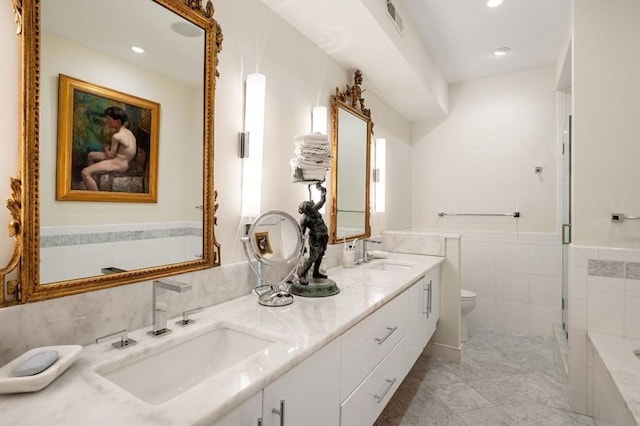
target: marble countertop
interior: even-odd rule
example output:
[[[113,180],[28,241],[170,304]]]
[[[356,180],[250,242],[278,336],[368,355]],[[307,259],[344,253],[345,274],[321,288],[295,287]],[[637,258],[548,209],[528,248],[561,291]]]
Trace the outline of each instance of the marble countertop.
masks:
[[[633,339],[610,335],[589,332],[588,336],[598,354],[607,368],[612,379],[619,391],[636,423],[640,425],[640,358],[636,357],[634,351],[640,350],[640,339]]]
[[[441,257],[390,253],[388,259],[411,262],[414,266],[401,273],[370,269],[363,265],[348,269],[339,267],[328,270],[329,277],[336,281],[341,291],[337,295],[324,298],[311,298],[295,297],[293,305],[275,308],[260,306],[254,293],[209,308],[191,316],[198,322],[185,328],[173,325],[178,318],[168,319],[167,324],[174,332],[159,339],[146,335],[147,328],[132,331],[128,335],[138,341],[138,345],[122,350],[114,349],[109,342],[85,346],[78,359],[72,366],[45,389],[32,393],[0,395],[0,408],[3,424],[20,425],[89,425],[137,424],[191,425],[210,424],[240,404],[402,292],[427,271],[445,260]],[[196,385],[164,403],[156,405],[146,403],[122,389],[95,371],[106,365],[128,364],[131,360],[207,331],[221,323],[272,337],[276,342],[263,351]]]

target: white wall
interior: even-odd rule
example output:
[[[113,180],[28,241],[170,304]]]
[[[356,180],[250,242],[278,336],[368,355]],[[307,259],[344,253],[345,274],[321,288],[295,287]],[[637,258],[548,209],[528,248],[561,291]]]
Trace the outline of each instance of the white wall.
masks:
[[[495,77],[451,85],[449,96],[450,115],[446,120],[415,123],[412,129],[413,149],[412,153],[413,197],[412,219],[414,228],[524,232],[556,232],[557,178],[557,163],[555,103],[555,71],[553,67],[544,67]],[[449,213],[502,213],[521,211],[521,218],[438,217],[439,210]],[[535,174],[534,169],[538,164],[544,168],[542,174]]]
[[[574,26],[573,59],[574,120],[573,127],[573,241],[577,244],[616,247],[640,248],[640,221],[619,224],[610,222],[611,213],[620,212],[632,216],[640,216],[640,104],[638,96],[640,92],[640,2],[632,0],[620,0],[613,2],[582,0],[574,4],[575,21]]]
[[[168,77],[88,49],[76,43],[48,34],[42,38],[42,58],[41,77],[40,181],[41,226],[63,226],[72,223],[81,225],[92,224],[133,223],[159,221],[201,220],[201,211],[194,207],[202,204],[202,184],[192,185],[194,173],[202,177],[201,145],[202,124],[193,127],[193,117],[203,114],[199,94],[202,89],[184,84]],[[156,102],[160,104],[159,124],[160,130],[158,161],[158,203],[109,203],[55,201],[58,115],[58,74],[64,74],[68,76]]]
[[[11,197],[11,191],[8,178],[17,176],[19,164],[18,133],[18,92],[19,88],[18,47],[11,0],[0,0],[0,55],[3,59],[0,63],[0,120],[2,124],[0,128],[0,185],[0,224],[8,224],[11,219],[10,211],[5,208],[5,200]],[[0,264],[5,265],[9,260],[13,251],[13,239],[8,237],[7,226],[0,226]]]
[[[553,336],[553,324],[561,324],[562,266],[561,248],[557,235],[549,233],[525,233],[466,232],[462,233],[462,288],[474,291],[477,295],[476,308],[469,314],[468,323],[493,328],[512,330],[526,334]]]
[[[219,193],[218,226],[215,233],[222,246],[222,262],[244,260],[239,240],[243,227],[240,216],[240,194],[241,162],[237,154],[238,133],[243,127],[243,81],[247,73],[260,72],[266,75],[265,141],[262,198],[262,211],[276,209],[285,211],[296,217],[298,204],[308,197],[307,186],[292,183],[289,159],[293,157],[293,137],[311,132],[311,108],[317,105],[329,106],[329,99],[336,89],[353,82],[353,69],[345,70],[296,30],[260,2],[223,0],[216,2],[216,17],[221,25],[224,36],[223,49],[220,55],[220,72],[216,100],[216,150],[215,165],[216,187]],[[363,94],[367,108],[371,109],[375,137],[386,137],[388,145],[388,194],[393,191],[396,197],[387,201],[387,213],[372,217],[372,234],[377,234],[383,229],[405,228],[410,222],[410,193],[406,190],[410,185],[406,167],[410,157],[410,124],[369,91]],[[362,68],[365,91],[367,84],[367,70]],[[330,173],[327,178],[328,198],[330,197]],[[329,223],[327,212],[324,220]]]
[[[638,99],[640,86],[640,2],[632,0],[620,0],[613,2],[582,0],[574,2],[573,49],[573,167],[572,171],[573,225],[573,245],[570,258],[570,281],[569,288],[570,398],[572,410],[591,414],[591,403],[588,389],[587,336],[588,331],[637,338],[640,327],[640,280],[630,270],[620,266],[630,262],[640,262],[640,221],[612,223],[609,215],[615,211],[634,216],[640,215],[640,103]],[[594,261],[617,265],[608,276],[602,276]]]

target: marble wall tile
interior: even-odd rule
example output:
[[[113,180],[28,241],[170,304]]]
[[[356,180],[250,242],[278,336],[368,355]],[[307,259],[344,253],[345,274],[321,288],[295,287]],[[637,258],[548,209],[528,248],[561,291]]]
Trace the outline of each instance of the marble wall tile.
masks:
[[[46,231],[43,230],[40,240],[40,244],[42,248],[57,247],[75,245],[107,243],[125,241],[190,236],[202,236],[202,229],[188,224],[184,226],[159,226],[164,224],[158,224],[158,228],[154,228],[139,230],[119,230],[115,227],[85,227],[82,232],[71,233],[68,229],[58,229],[54,227],[46,228]]]
[[[122,329],[133,330],[151,326],[152,283],[148,281],[118,287],[0,309],[0,343],[0,366],[5,364],[31,348],[49,345],[74,344],[86,345],[94,342],[96,338]],[[255,276],[245,261],[173,277],[172,279],[193,283],[193,290],[183,294],[168,294],[168,318],[179,316],[185,310],[200,306],[206,307],[225,302],[250,293],[256,285]]]
[[[588,259],[588,274],[592,276],[597,276],[619,278],[624,278],[625,269],[624,262],[618,261],[601,260],[593,259]]]
[[[441,256],[445,256],[444,242],[445,238],[437,235],[427,235],[409,232],[403,233],[402,232],[383,232],[384,250],[395,252],[417,254],[424,255]]]
[[[628,263],[626,263],[626,267],[625,276],[627,279],[640,280],[640,263],[632,262]]]

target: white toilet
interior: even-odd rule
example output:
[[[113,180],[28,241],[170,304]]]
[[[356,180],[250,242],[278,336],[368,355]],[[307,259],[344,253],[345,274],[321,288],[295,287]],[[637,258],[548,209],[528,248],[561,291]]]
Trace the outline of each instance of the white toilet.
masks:
[[[467,326],[467,317],[470,312],[475,308],[477,295],[472,291],[464,289],[461,289],[461,340],[466,342],[469,338]]]

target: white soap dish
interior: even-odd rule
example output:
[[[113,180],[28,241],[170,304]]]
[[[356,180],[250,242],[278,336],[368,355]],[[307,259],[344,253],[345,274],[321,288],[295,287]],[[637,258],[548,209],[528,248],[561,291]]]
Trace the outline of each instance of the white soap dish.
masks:
[[[4,366],[0,370],[0,394],[31,392],[39,391],[48,385],[68,368],[72,365],[79,355],[82,349],[82,345],[63,345],[61,346],[50,346],[34,348],[26,352]],[[16,371],[18,367],[23,366],[26,361],[31,360],[40,353],[49,353],[54,350],[60,356],[53,363],[42,371],[36,374],[25,376],[16,376]]]

